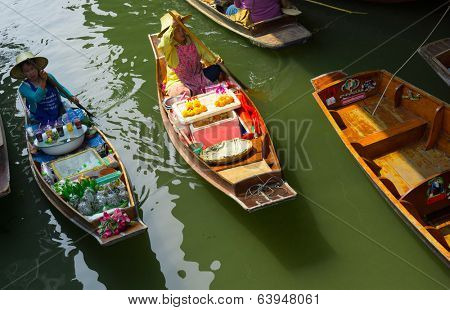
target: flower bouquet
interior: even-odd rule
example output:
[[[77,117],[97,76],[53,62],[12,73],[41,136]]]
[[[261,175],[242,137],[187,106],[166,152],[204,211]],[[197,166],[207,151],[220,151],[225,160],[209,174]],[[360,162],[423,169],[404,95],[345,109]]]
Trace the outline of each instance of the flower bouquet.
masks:
[[[100,219],[100,223],[97,231],[101,238],[105,239],[115,235],[117,235],[121,232],[126,231],[127,227],[131,225],[131,221],[126,213],[119,209],[115,209],[111,215],[106,212],[105,211]]]

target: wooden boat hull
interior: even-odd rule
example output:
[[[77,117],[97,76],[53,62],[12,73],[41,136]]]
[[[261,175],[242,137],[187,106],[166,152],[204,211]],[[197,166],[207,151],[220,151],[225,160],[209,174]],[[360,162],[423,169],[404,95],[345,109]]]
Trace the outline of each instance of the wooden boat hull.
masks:
[[[449,200],[445,200],[445,194],[435,201],[429,193],[430,184],[439,179],[450,183],[450,164],[448,138],[450,131],[450,111],[442,101],[396,77],[392,81],[375,117],[371,116],[374,107],[392,75],[385,71],[373,71],[347,76],[341,72],[332,72],[311,80],[316,89],[313,96],[347,148],[363,169],[377,189],[401,217],[441,259],[446,264],[450,266],[450,253],[448,228],[450,224]],[[374,87],[364,92],[360,92],[359,85],[363,85],[369,80],[375,81]],[[349,97],[347,88],[354,93]],[[346,97],[349,102],[342,105]],[[333,96],[337,101],[329,99]],[[363,132],[368,134],[360,136]]]
[[[179,135],[172,124],[163,105],[165,97],[158,85],[158,95],[160,111],[164,126],[174,146],[186,162],[201,176],[208,182],[234,200],[246,211],[251,212],[265,208],[296,197],[297,193],[284,181],[282,172],[279,165],[272,142],[268,134],[264,136],[262,143],[268,150],[267,161],[271,161],[274,168],[271,172],[258,174],[253,175],[235,184],[232,184],[226,180],[191,151],[182,141]],[[247,191],[249,187],[259,184],[263,184],[274,179],[283,181],[280,187],[273,189],[272,195],[247,195]],[[156,35],[149,35],[149,39],[155,55],[156,65],[157,85],[162,82],[163,72],[165,69],[165,60],[159,53],[156,47],[159,40]],[[236,81],[230,75],[229,79],[237,85]],[[264,123],[262,121],[262,127],[266,130]],[[251,102],[249,97],[247,101]]]
[[[1,116],[0,117],[0,198],[5,196],[10,193],[10,180],[9,161],[8,156],[7,143],[3,123]]]
[[[100,237],[97,233],[97,228],[99,224],[98,220],[91,222],[87,221],[78,211],[73,208],[56,193],[51,186],[46,183],[33,159],[31,146],[29,142],[27,142],[28,157],[33,175],[38,185],[42,192],[53,206],[63,215],[74,224],[96,239],[99,244],[103,246],[109,246],[123,240],[127,239],[145,232],[148,228],[142,221],[139,216],[135,203],[134,195],[131,189],[131,184],[126,169],[123,164],[118,153],[101,130],[96,127],[95,128],[109,147],[119,163],[119,167],[122,172],[129,197],[130,205],[126,208],[124,210],[132,221],[132,225],[125,231],[105,239]],[[19,95],[20,100],[25,112],[25,103],[23,98]],[[27,133],[25,130],[25,137],[27,141]]]
[[[191,5],[209,18],[225,28],[239,35],[248,39],[255,45],[266,48],[277,49],[291,45],[305,43],[311,34],[307,29],[297,23],[296,17],[284,15],[282,17],[259,23],[257,23],[253,29],[248,29],[238,24],[231,20],[225,15],[221,13],[206,3],[200,0],[185,0]]]
[[[427,44],[419,49],[419,53],[426,61],[432,68],[444,81],[449,87],[450,85],[450,37]]]

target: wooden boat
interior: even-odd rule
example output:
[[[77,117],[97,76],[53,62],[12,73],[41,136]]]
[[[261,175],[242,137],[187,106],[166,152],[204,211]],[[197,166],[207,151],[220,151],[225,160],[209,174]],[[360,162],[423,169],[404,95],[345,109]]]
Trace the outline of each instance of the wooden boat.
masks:
[[[295,44],[304,43],[312,35],[309,31],[297,22],[297,17],[284,14],[278,17],[268,20],[259,22],[247,27],[233,21],[224,14],[218,11],[215,6],[207,3],[201,0],[185,0],[191,5],[206,16],[220,25],[248,39],[254,44],[262,47],[275,49],[284,47]]]
[[[420,48],[419,51],[420,54],[427,62],[438,75],[445,81],[448,86],[450,86],[450,38],[446,38],[428,44]]]
[[[393,78],[374,115],[371,114],[393,75],[383,70],[360,73],[347,77],[344,72],[334,72],[320,76],[311,81],[316,90],[313,95],[322,110],[339,135],[346,146],[378,189],[401,216],[438,256],[449,266],[450,259],[450,108],[446,103],[397,77]]]
[[[10,193],[10,180],[9,163],[8,156],[7,143],[3,123],[1,116],[0,117],[0,197],[5,196]]]
[[[233,199],[247,211],[251,212],[296,197],[296,193],[283,178],[281,166],[264,122],[256,108],[249,98],[238,84],[233,76],[227,76],[227,81],[235,86],[234,91],[240,91],[250,105],[255,108],[262,133],[259,137],[252,140],[253,149],[247,157],[237,162],[219,165],[209,165],[198,156],[189,148],[188,137],[180,131],[174,123],[172,112],[167,112],[163,104],[166,95],[161,88],[166,75],[166,63],[164,57],[157,48],[159,41],[156,34],[148,36],[156,59],[156,77],[160,110],[163,123],[173,144],[184,159],[196,172],[212,185]],[[253,125],[250,120],[245,120],[245,125],[250,129]]]
[[[122,172],[122,181],[125,185],[128,193],[128,198],[129,202],[127,207],[121,209],[126,212],[131,221],[131,225],[124,231],[119,234],[106,238],[101,238],[97,232],[99,220],[90,221],[80,213],[60,196],[45,180],[40,168],[41,164],[33,159],[33,154],[35,150],[28,138],[26,130],[25,135],[27,142],[28,155],[32,172],[37,183],[43,193],[52,205],[68,219],[77,226],[96,239],[101,246],[108,246],[137,235],[143,233],[147,230],[147,226],[142,221],[139,216],[131,186],[127,172],[121,160],[119,155],[104,133],[98,128],[94,126],[94,128],[105,142],[108,150],[118,162],[118,170]],[[24,97],[19,94],[18,97],[22,104],[24,111],[28,111],[27,110]],[[25,126],[30,123],[28,113],[25,112]],[[77,149],[72,153],[76,153],[81,149]]]

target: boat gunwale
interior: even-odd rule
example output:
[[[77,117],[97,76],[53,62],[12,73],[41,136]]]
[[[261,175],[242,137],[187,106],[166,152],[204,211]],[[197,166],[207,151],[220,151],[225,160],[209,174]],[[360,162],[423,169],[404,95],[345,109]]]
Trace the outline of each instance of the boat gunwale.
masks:
[[[319,96],[319,92],[330,87],[340,83],[347,79],[357,77],[364,74],[381,72],[382,74],[393,75],[387,71],[382,69],[383,70],[374,70],[362,72],[345,77],[329,83],[312,93],[314,98],[332,126],[346,147],[350,152],[375,186],[383,195],[382,196],[389,202],[391,207],[396,211],[407,224],[414,228],[413,230],[437,255],[447,266],[450,266],[450,252],[430,234],[427,230],[399,201],[389,190],[367,164],[351,144],[350,140],[347,137],[334,119],[326,105]],[[418,89],[417,87],[395,76],[395,79],[411,89]],[[421,92],[427,95],[434,100],[446,104],[442,100],[420,89]]]
[[[441,39],[431,42],[419,48],[418,52],[425,61],[438,76],[450,87],[450,74],[445,69],[443,64],[436,58],[450,49],[450,37]],[[436,53],[430,50],[435,46],[441,44],[446,48]]]
[[[10,182],[10,174],[9,161],[7,144],[3,121],[1,114],[0,117],[0,134],[2,135],[3,143],[0,147],[0,154],[1,152],[4,160],[5,168],[5,173],[4,175],[6,180],[5,183],[6,186],[2,189],[1,187],[0,190],[0,198],[6,196],[11,193]]]

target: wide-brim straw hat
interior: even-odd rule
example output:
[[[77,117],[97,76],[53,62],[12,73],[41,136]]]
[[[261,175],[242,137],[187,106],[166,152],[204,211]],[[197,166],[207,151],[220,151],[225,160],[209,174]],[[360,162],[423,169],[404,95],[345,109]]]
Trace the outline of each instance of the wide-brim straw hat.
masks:
[[[31,52],[21,52],[16,58],[16,65],[12,68],[10,72],[10,76],[14,78],[19,80],[27,78],[26,77],[22,71],[21,64],[27,60],[31,60],[35,63],[38,70],[43,70],[48,64],[48,59],[44,57],[38,56],[33,55]]]
[[[161,23],[161,30],[158,36],[160,38],[174,22],[173,18],[172,17],[169,13],[165,13],[160,19]],[[175,10],[171,10],[172,15],[173,14],[184,23],[193,16],[191,15],[185,15],[183,16],[176,11]]]

